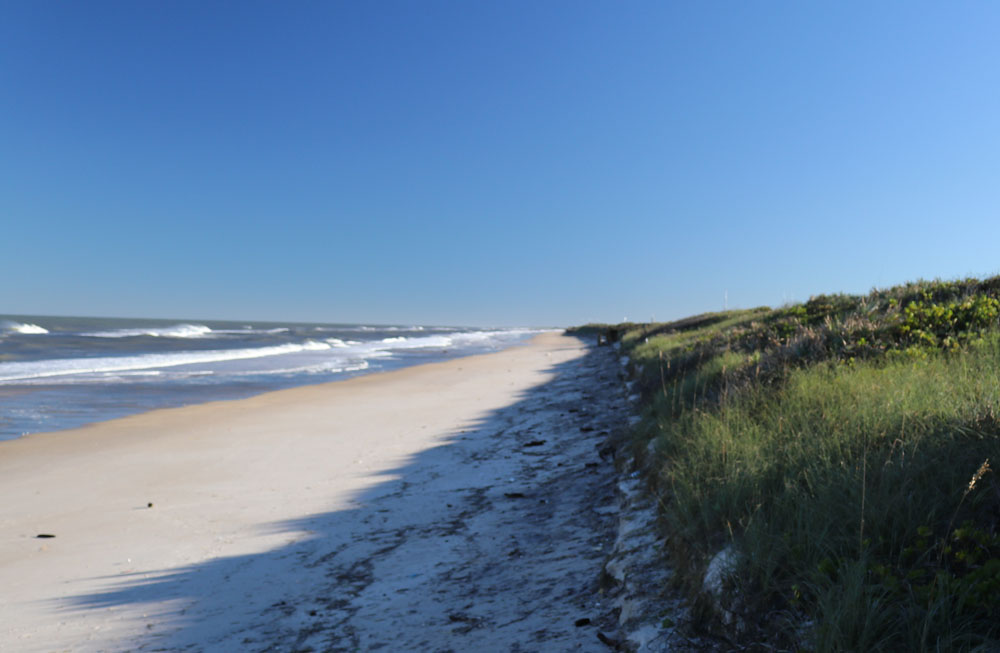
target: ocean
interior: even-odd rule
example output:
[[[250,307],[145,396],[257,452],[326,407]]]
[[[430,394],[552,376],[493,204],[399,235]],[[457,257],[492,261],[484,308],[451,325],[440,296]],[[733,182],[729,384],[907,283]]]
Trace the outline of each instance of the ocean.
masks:
[[[180,406],[217,400],[242,398],[273,390],[343,379],[353,376],[502,349],[519,343],[544,330],[525,328],[492,329],[433,326],[390,326],[310,323],[245,322],[27,316],[0,316],[0,440],[16,438],[28,433],[61,430],[159,408]]]

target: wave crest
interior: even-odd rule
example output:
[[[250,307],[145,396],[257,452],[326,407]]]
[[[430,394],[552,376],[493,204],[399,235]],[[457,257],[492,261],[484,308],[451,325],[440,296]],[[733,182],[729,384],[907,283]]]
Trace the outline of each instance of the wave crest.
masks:
[[[0,323],[0,331],[8,333],[14,333],[30,335],[41,334],[49,334],[48,330],[41,326],[29,323],[20,323],[12,321],[4,321]]]
[[[132,356],[61,359],[0,363],[0,383],[59,376],[129,371],[258,358],[283,355],[312,350],[331,349],[329,344],[309,341],[304,343],[245,349],[193,351],[153,354],[143,354]]]
[[[79,335],[87,337],[116,338],[148,336],[153,337],[190,338],[200,338],[208,336],[213,333],[212,329],[203,325],[183,323],[168,327],[133,328],[85,333]]]

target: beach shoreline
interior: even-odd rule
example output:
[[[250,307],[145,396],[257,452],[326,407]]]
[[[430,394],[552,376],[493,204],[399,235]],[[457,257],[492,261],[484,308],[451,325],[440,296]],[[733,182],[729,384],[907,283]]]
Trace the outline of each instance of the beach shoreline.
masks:
[[[16,439],[26,434],[67,430],[161,408],[178,407],[220,400],[237,400],[277,390],[334,381],[426,363],[503,350],[547,329],[305,324],[247,324],[212,321],[189,322],[61,317],[21,317],[0,315],[0,342],[5,353],[0,359],[0,440]]]
[[[0,443],[0,492],[5,496],[0,547],[0,624],[0,647],[18,650],[119,650],[231,643],[250,638],[264,647],[271,636],[261,630],[278,603],[295,604],[303,583],[318,572],[303,572],[302,560],[335,554],[373,559],[366,547],[386,534],[374,522],[402,520],[393,532],[420,531],[420,525],[405,520],[485,520],[476,533],[489,532],[524,506],[506,506],[489,521],[482,497],[526,496],[526,473],[516,441],[542,442],[525,453],[559,457],[558,468],[573,462],[573,446],[584,446],[587,464],[595,465],[598,440],[607,438],[609,426],[560,451],[549,451],[538,429],[566,420],[581,420],[580,408],[569,410],[596,367],[577,372],[592,350],[575,338],[548,333],[506,350],[320,384],[275,391],[245,399],[162,409],[65,431],[37,434]],[[579,561],[596,582],[603,545],[590,542],[595,559]],[[273,618],[310,632],[309,616],[282,614]],[[427,552],[414,551],[404,564],[424,574]],[[454,551],[434,564],[459,565],[461,554]],[[614,470],[607,468],[600,487],[608,493]],[[433,537],[459,545],[456,532]],[[572,426],[575,439],[596,428]],[[470,625],[450,614],[444,624]],[[441,514],[471,502],[458,516]],[[597,473],[580,460],[574,469]],[[382,580],[403,591],[399,578]],[[442,499],[442,492],[457,492],[453,502]],[[573,382],[559,380],[572,372]]]

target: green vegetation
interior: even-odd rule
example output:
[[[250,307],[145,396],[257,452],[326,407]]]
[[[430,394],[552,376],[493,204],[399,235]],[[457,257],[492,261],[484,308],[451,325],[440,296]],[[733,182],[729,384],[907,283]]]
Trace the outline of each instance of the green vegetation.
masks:
[[[693,600],[698,626],[751,650],[996,650],[1000,645],[1000,488],[987,461],[1000,461],[1000,276],[985,280],[918,282],[861,296],[818,296],[801,305],[707,314],[668,324],[618,325],[612,333],[626,353],[646,410],[635,432],[635,450],[649,472],[650,488],[660,497],[676,579]],[[734,553],[723,591],[707,592],[703,580],[710,561],[726,548]]]

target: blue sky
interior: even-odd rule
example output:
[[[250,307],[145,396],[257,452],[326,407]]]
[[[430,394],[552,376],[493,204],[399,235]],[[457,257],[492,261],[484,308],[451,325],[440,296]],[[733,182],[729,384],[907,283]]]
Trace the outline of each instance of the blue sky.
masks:
[[[0,313],[402,323],[567,325],[592,320],[665,319],[736,306],[776,305],[823,292],[860,292],[913,279],[1000,273],[1000,6],[994,3],[610,2],[1,2],[0,4]]]

